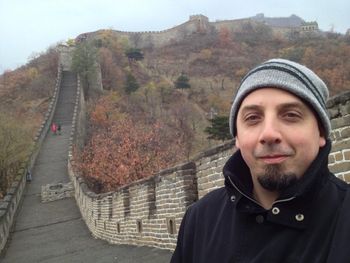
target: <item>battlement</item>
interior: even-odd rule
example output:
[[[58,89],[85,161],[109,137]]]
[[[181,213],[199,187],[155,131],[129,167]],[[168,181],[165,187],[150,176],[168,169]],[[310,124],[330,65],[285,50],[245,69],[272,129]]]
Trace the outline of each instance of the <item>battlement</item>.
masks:
[[[319,24],[315,21],[311,22],[306,22],[302,23],[301,27],[301,31],[317,31],[319,30],[318,25]]]
[[[238,30],[242,30],[245,23],[250,23],[254,25],[263,24],[272,28],[272,31],[280,35],[288,35],[291,31],[310,32],[308,31],[318,32],[318,26],[317,22],[302,22],[303,20],[294,15],[289,17],[271,18],[265,17],[264,14],[259,14],[254,17],[248,18],[228,20],[218,20],[214,22],[210,22],[208,17],[201,14],[198,14],[189,16],[189,20],[179,25],[165,30],[157,31],[149,31],[133,32],[114,30],[111,31],[118,36],[128,39],[130,44],[138,48],[143,48],[152,47],[157,48],[179,41],[192,34],[199,33],[209,33],[213,29],[220,30],[223,26],[234,32]],[[99,33],[105,31],[103,30],[93,32],[80,34],[76,39],[77,42],[83,41],[89,39],[93,39],[98,37]]]
[[[203,15],[199,14],[197,15],[192,15],[189,17],[189,21],[193,21],[196,20],[209,22],[209,18]]]

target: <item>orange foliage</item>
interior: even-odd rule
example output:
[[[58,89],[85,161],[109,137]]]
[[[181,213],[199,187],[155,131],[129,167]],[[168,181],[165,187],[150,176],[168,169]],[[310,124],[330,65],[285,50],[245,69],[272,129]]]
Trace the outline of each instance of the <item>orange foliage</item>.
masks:
[[[232,41],[232,37],[230,32],[228,28],[224,27],[222,27],[221,29],[220,27],[219,34],[219,42],[220,46],[224,48],[225,47],[229,46],[230,42]]]
[[[119,64],[118,66],[114,61],[113,57],[114,55],[109,49],[102,47],[99,52],[99,57],[102,75],[102,82],[104,89],[109,90],[115,90],[116,88],[117,87],[122,85],[124,77],[124,76]]]
[[[134,121],[130,119],[122,118],[115,120],[108,118],[108,114],[117,114],[108,98],[103,98],[97,105],[91,115],[91,119],[92,125],[99,128],[94,131],[89,142],[81,153],[75,152],[74,156],[76,160],[75,166],[76,170],[79,170],[86,179],[91,189],[97,192],[104,192],[114,190],[120,186],[152,175],[160,170],[173,164],[173,162],[184,158],[184,151],[181,146],[178,136],[170,134],[163,124],[159,123],[148,124]]]

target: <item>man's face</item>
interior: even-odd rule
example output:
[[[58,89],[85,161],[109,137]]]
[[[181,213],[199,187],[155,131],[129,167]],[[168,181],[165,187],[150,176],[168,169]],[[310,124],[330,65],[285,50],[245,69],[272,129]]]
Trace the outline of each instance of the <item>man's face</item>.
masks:
[[[243,101],[237,115],[237,130],[236,145],[241,151],[242,156],[250,169],[253,180],[257,180],[266,190],[275,191],[282,190],[301,177],[319,152],[319,148],[324,146],[326,142],[325,138],[320,133],[316,117],[310,108],[302,101],[297,97],[290,93],[276,88],[264,88],[251,92]]]

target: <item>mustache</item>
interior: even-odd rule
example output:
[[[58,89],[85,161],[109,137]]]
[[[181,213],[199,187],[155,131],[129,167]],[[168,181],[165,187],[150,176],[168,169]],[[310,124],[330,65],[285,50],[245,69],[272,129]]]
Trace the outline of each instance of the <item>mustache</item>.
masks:
[[[259,158],[269,157],[276,156],[289,156],[294,154],[294,150],[290,148],[278,145],[267,145],[257,149],[253,152],[254,157]]]

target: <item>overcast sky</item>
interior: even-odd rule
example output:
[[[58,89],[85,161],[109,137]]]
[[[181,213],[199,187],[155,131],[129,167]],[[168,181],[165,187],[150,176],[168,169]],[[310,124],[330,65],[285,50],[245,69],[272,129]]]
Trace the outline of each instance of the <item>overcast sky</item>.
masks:
[[[45,51],[50,46],[70,38],[74,38],[81,33],[104,29],[112,29],[126,31],[150,31],[167,29],[187,21],[190,15],[202,14],[208,17],[210,21],[229,19],[236,19],[254,16],[259,13],[263,13],[269,17],[284,17],[295,14],[307,21],[317,21],[321,30],[329,30],[333,27],[336,32],[345,33],[350,26],[350,0],[295,0],[291,1],[281,0],[154,0],[25,0],[0,0],[0,73],[7,69],[13,69],[26,63],[31,55]]]

